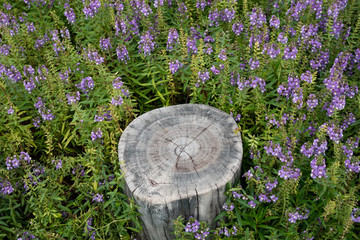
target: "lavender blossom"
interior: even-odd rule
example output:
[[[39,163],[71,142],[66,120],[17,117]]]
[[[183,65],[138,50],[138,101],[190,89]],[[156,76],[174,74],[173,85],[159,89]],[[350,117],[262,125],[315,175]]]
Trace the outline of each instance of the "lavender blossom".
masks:
[[[120,89],[122,88],[124,83],[121,81],[121,77],[118,77],[114,79],[112,84],[114,89]]]
[[[279,33],[277,40],[277,41],[281,43],[286,44],[288,40],[288,38],[286,37],[284,32],[280,32],[282,33]]]
[[[84,58],[92,62],[94,62],[98,65],[104,62],[104,58],[100,56],[98,52],[95,50],[87,49],[89,50],[84,49]]]
[[[179,44],[179,36],[177,30],[175,28],[171,28],[169,31],[167,42],[167,50],[171,51],[172,50],[173,50],[176,45]]]
[[[238,23],[234,23],[232,26],[232,29],[234,33],[238,36],[239,36],[244,29],[244,25],[240,22],[236,22]]]
[[[305,82],[312,83],[312,75],[310,71],[307,71],[301,75],[300,79]]]
[[[190,38],[188,38],[187,41],[188,54],[193,53],[193,54],[197,54],[198,48],[197,50],[196,43],[196,39]]]
[[[278,18],[274,15],[273,14],[270,20],[270,27],[275,27],[273,28],[279,29],[280,25],[280,21],[279,18]]]
[[[127,60],[130,60],[128,52],[125,45],[121,45],[123,46],[118,46],[116,50],[117,53],[117,57],[119,61],[123,61],[126,65],[127,64]]]
[[[198,76],[202,83],[205,83],[208,79],[209,81],[210,76],[208,71],[204,71],[206,72],[198,72]]]
[[[229,205],[225,203],[224,202],[223,209],[227,211],[232,211],[234,209],[234,205],[232,204]]]
[[[112,98],[111,103],[112,105],[117,106],[121,106],[123,104],[123,100],[122,96],[118,95],[120,96],[116,96]]]
[[[155,40],[155,38],[151,33],[150,31],[146,31],[141,37],[141,39],[138,43],[139,45],[139,52],[144,53],[145,57],[149,55],[151,55],[151,51],[155,49],[155,46],[156,44],[154,40]]]
[[[76,87],[81,90],[84,94],[88,94],[90,90],[92,90],[94,87],[94,82],[92,78],[93,77],[87,77],[83,79],[82,80],[79,84],[75,84]]]
[[[100,39],[100,44],[99,44],[100,46],[103,51],[107,51],[111,49],[112,47],[110,42],[110,38],[106,38],[102,37]]]
[[[65,3],[64,6],[65,10],[64,14],[70,24],[71,24],[75,23],[76,17],[73,9],[71,8],[70,7],[68,3]]]
[[[9,195],[14,192],[14,189],[10,182],[6,180],[3,180],[1,177],[0,179],[0,194],[5,195]]]
[[[255,27],[257,28],[261,28],[264,23],[266,23],[266,17],[261,8],[253,8],[252,12],[250,13],[249,14],[250,25]]]
[[[55,159],[51,161],[53,162],[51,163],[57,164],[55,166],[56,170],[58,170],[62,168],[62,160],[60,159],[56,161]]]
[[[284,58],[285,60],[289,59],[293,59],[292,60],[296,58],[296,55],[298,51],[296,47],[293,45],[291,45],[287,47],[284,50]]]
[[[103,195],[98,193],[94,195],[92,201],[100,203],[101,202],[103,202]]]
[[[10,116],[11,115],[14,113],[14,109],[11,107],[10,107],[7,112]]]
[[[248,202],[248,204],[251,208],[255,208],[256,207],[256,203],[255,202],[251,200],[251,201]]]
[[[227,60],[226,51],[225,49],[222,49],[218,56],[220,60],[225,61]]]
[[[73,92],[69,94],[66,94],[66,97],[68,101],[68,105],[71,105],[77,103],[80,99],[80,92],[78,91],[74,92]]]
[[[93,18],[98,11],[101,6],[101,2],[98,0],[90,0],[90,3],[84,6],[83,11],[86,17],[86,19],[91,18]]]
[[[8,56],[10,53],[11,46],[9,45],[3,44],[0,48],[0,54],[3,55]]]
[[[250,57],[249,63],[251,71],[252,70],[254,70],[260,66],[260,64],[259,60],[251,58]]]
[[[352,221],[356,223],[359,223],[360,221],[360,210],[359,208],[355,208],[352,210],[351,217]]]
[[[183,65],[180,61],[179,63],[179,60],[174,61],[176,62],[170,61],[169,64],[169,68],[172,74],[176,73]]]
[[[97,139],[101,139],[103,134],[101,130],[100,131],[100,127],[96,132],[92,131],[91,133],[91,137],[92,141],[95,141]]]

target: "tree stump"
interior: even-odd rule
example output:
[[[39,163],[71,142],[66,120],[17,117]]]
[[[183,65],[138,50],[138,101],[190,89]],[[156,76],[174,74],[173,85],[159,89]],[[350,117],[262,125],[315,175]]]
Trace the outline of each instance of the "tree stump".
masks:
[[[240,175],[240,170],[243,152],[241,134],[234,134],[237,125],[233,118],[226,113],[213,107],[200,104],[182,104],[153,110],[140,116],[130,123],[124,131],[120,139],[118,152],[122,170],[124,174],[126,193],[129,197],[133,197],[139,208],[143,225],[143,231],[140,238],[153,240],[174,239],[173,230],[173,221],[181,215],[186,219],[192,216],[197,219],[211,224],[216,216],[222,211],[222,206],[226,202],[225,189],[227,182],[233,183]]]

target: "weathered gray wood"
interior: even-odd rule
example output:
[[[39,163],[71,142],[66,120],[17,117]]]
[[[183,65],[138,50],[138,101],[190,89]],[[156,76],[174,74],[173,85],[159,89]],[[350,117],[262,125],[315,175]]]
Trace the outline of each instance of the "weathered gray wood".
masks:
[[[221,212],[226,198],[224,194],[227,182],[233,183],[240,175],[241,162],[243,153],[241,135],[233,133],[238,126],[233,118],[224,112],[210,106],[199,104],[182,104],[153,110],[140,116],[130,123],[121,136],[119,144],[119,158],[124,175],[127,195],[134,198],[139,208],[144,229],[141,238],[154,240],[173,239],[173,222],[180,215],[187,219],[190,215],[199,220],[212,223],[217,214]]]

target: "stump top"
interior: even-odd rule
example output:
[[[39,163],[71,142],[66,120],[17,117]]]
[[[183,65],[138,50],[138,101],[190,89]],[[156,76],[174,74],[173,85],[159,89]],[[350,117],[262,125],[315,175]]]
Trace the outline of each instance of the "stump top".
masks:
[[[199,104],[183,104],[156,109],[141,115],[128,125],[121,137],[119,145],[119,157],[121,168],[125,173],[125,182],[135,198],[150,202],[154,204],[160,204],[194,196],[218,189],[234,178],[234,173],[239,172],[243,153],[241,136],[234,133],[237,125],[233,118],[226,113],[210,106]]]

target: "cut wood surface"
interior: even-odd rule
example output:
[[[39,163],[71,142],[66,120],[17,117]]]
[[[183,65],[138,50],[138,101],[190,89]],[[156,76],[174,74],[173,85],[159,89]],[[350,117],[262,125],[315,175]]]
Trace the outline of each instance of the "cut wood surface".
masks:
[[[226,199],[225,194],[225,185],[229,182],[233,183],[240,175],[241,162],[243,153],[241,135],[233,133],[238,126],[232,117],[226,113],[210,106],[199,104],[183,104],[156,109],[141,115],[128,125],[121,136],[119,144],[119,159],[124,175],[127,195],[134,198],[139,208],[144,229],[141,238],[158,240],[167,239],[173,239],[173,221],[180,215],[187,219],[190,215],[199,220],[203,220],[209,223],[222,211],[222,207]]]

